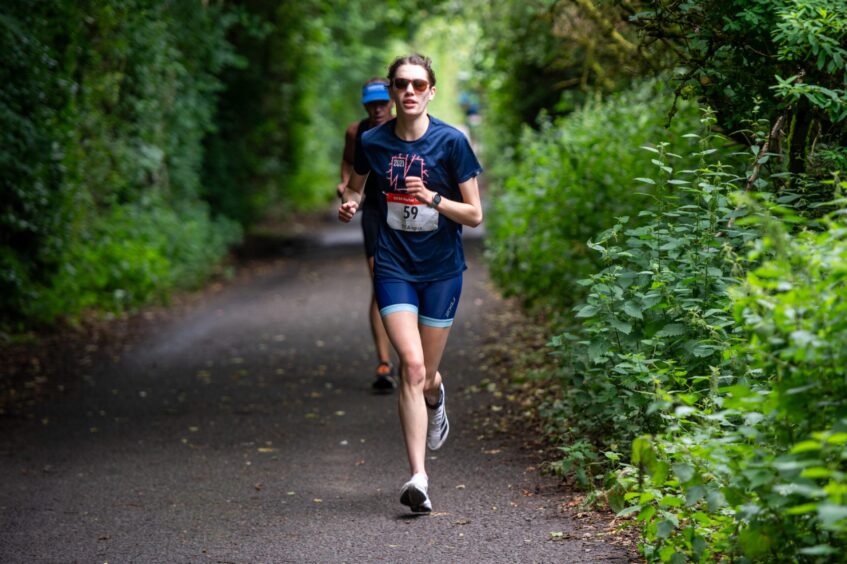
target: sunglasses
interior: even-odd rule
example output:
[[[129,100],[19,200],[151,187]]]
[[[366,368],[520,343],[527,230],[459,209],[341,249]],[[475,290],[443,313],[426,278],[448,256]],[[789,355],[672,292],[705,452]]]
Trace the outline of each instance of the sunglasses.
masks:
[[[421,79],[414,79],[394,78],[392,82],[394,88],[401,91],[405,91],[410,83],[411,83],[415,92],[422,93],[426,91],[429,87],[428,81]]]

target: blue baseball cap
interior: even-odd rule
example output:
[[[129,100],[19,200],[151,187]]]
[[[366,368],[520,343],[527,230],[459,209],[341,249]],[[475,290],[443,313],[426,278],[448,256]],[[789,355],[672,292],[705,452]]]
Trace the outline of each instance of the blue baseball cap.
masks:
[[[362,90],[362,96],[361,103],[366,104],[377,101],[390,101],[390,98],[387,85],[380,83],[372,83],[364,86]]]

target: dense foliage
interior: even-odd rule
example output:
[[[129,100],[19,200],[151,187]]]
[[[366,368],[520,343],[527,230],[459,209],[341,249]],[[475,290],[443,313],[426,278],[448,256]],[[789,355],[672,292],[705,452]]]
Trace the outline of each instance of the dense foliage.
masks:
[[[653,186],[633,179],[650,175],[654,167],[637,148],[665,135],[665,113],[672,105],[671,93],[658,81],[647,81],[633,90],[619,93],[604,100],[592,101],[567,117],[544,122],[539,131],[526,127],[510,167],[503,167],[502,191],[495,200],[489,222],[492,235],[488,245],[489,264],[495,280],[511,294],[518,295],[527,303],[560,309],[573,304],[584,292],[578,282],[600,266],[602,260],[585,243],[617,216],[632,215],[635,223],[638,210],[655,196]],[[696,127],[698,117],[696,108],[686,104],[667,136],[669,154],[684,153],[690,142],[682,136]]]
[[[168,6],[158,2],[137,0],[75,4],[15,3],[6,7],[0,21],[0,39],[4,52],[0,113],[5,140],[0,161],[2,186],[0,312],[4,320],[14,323],[76,313],[92,304],[121,309],[141,303],[171,287],[200,280],[238,236],[238,227],[223,218],[212,219],[199,197],[203,136],[213,128],[214,93],[222,87],[214,73],[238,60],[224,37],[230,22],[218,7]]]
[[[712,387],[693,393],[663,384],[660,395],[666,428],[654,437],[642,437],[633,442],[633,464],[620,472],[615,485],[631,491],[623,497],[634,504],[623,511],[637,514],[651,543],[647,555],[664,561],[715,560],[722,555],[741,555],[753,561],[788,561],[799,558],[826,560],[843,552],[847,542],[847,421],[844,417],[847,394],[844,378],[846,321],[845,262],[847,251],[843,221],[835,218],[825,222],[825,231],[814,225],[805,226],[793,237],[778,214],[756,213],[746,223],[763,234],[748,246],[743,261],[749,266],[745,276],[728,293],[734,314],[725,327],[736,328],[734,338],[727,339],[723,356],[710,367]]]
[[[717,111],[720,123],[733,131],[744,129],[751,116],[762,117],[772,123],[783,116],[786,129],[784,134],[790,171],[794,173],[804,172],[813,136],[834,147],[841,147],[839,167],[845,163],[843,149],[847,142],[844,125],[847,117],[847,4],[828,0],[691,0],[683,2],[642,2],[644,9],[633,16],[633,23],[649,37],[666,42],[680,56],[679,91],[692,91]]]
[[[271,214],[278,218],[333,197],[345,125],[362,114],[357,95],[363,81],[383,71],[395,54],[388,45],[414,34],[409,18],[418,12],[415,0],[388,0],[372,11],[370,3],[315,0],[282,3],[265,0],[164,2],[160,0],[109,0],[102,2],[12,2],[0,7],[0,43],[5,57],[0,72],[0,129],[4,140],[0,153],[0,303],[1,331],[17,331],[61,317],[73,319],[89,308],[122,311],[166,294],[171,288],[198,284],[210,274],[242,231]]]
[[[828,561],[847,550],[847,391],[844,385],[844,194],[845,148],[845,4],[821,0],[638,2],[562,1],[547,4],[548,13],[598,13],[634,42],[646,60],[675,69],[670,83],[678,96],[679,111],[666,133],[658,128],[672,97],[647,102],[636,90],[610,96],[524,135],[509,162],[498,167],[494,227],[488,249],[498,281],[533,305],[554,310],[547,377],[556,392],[539,409],[562,456],[550,466],[562,475],[573,477],[643,529],[645,555],[652,561]],[[706,127],[692,128],[691,98],[703,104]],[[508,133],[516,120],[514,113],[491,127]],[[577,218],[585,233],[555,219]],[[577,97],[563,91],[559,111]],[[585,135],[584,123],[594,123],[595,135]],[[507,57],[503,68],[521,63]]]

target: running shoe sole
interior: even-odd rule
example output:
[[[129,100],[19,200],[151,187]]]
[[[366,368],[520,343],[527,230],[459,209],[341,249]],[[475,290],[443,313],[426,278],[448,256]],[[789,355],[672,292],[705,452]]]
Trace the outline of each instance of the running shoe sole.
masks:
[[[426,493],[417,488],[414,484],[407,483],[401,492],[401,496],[400,500],[401,504],[408,506],[413,513],[428,513],[432,511],[431,504]]]

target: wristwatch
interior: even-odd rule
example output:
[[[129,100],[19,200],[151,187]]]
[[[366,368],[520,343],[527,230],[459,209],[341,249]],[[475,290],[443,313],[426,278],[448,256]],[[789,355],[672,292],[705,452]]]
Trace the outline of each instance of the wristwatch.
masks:
[[[441,195],[437,193],[436,193],[433,198],[431,204],[429,204],[429,207],[433,208],[437,208],[437,207],[440,203],[442,199]]]

